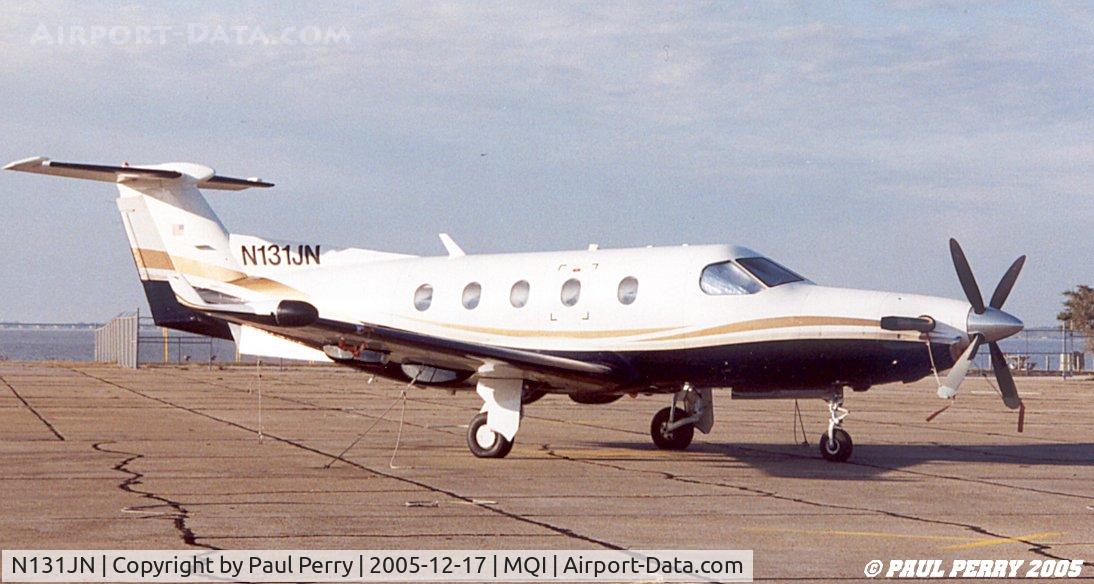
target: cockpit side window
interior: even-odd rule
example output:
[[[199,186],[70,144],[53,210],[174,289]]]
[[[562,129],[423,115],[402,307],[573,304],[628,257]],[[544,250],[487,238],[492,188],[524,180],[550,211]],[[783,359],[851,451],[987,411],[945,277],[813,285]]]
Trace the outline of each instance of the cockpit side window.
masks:
[[[764,257],[753,257],[749,258],[738,258],[736,261],[750,273],[769,287],[773,287],[788,283],[794,282],[803,281],[803,277],[771,260]]]
[[[726,261],[706,266],[703,270],[700,279],[700,287],[705,294],[712,295],[737,295],[752,294],[760,291],[764,288],[754,279],[732,261]]]

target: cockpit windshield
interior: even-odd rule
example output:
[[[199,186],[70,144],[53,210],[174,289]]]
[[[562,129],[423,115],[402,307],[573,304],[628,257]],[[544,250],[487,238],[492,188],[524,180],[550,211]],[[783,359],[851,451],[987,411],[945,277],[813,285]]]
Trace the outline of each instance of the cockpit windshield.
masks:
[[[793,282],[804,281],[803,277],[771,260],[764,257],[750,257],[748,258],[738,258],[736,261],[746,270],[769,287],[773,287]]]
[[[709,295],[736,295],[753,294],[764,289],[757,280],[747,274],[742,268],[731,261],[726,261],[706,266],[701,273],[700,286],[703,292]]]

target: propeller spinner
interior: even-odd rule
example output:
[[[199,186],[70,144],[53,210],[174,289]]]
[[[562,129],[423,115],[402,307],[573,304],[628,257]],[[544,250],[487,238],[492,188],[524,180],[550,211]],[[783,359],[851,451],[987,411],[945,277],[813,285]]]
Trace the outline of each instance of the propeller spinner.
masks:
[[[972,308],[968,318],[967,329],[973,340],[958,359],[938,391],[939,397],[952,398],[965,378],[980,346],[986,343],[990,349],[992,366],[1005,404],[1009,409],[1018,409],[1022,405],[1009,367],[997,342],[1021,331],[1024,325],[1020,320],[1000,309],[1009,295],[1025,262],[1026,256],[1021,256],[1012,264],[998,284],[988,305],[985,305],[981,293],[963,250],[955,239],[950,239],[950,251],[960,283]]]

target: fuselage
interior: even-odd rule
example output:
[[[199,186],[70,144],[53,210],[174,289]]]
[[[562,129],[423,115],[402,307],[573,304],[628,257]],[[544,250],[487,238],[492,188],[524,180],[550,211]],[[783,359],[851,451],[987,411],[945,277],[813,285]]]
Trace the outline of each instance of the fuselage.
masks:
[[[764,257],[748,248],[728,245],[704,245],[438,257],[397,256],[364,262],[290,269],[266,268],[255,273],[282,283],[316,305],[323,316],[351,322],[368,323],[479,344],[507,347],[626,365],[634,374],[633,389],[675,386],[684,381],[703,386],[732,387],[738,391],[839,386],[862,388],[882,382],[920,379],[934,368],[947,369],[967,338],[968,302],[928,296],[826,287],[801,279],[771,285],[744,269],[752,285],[731,290],[704,282],[709,267],[729,262],[740,273],[743,259]],[[885,315],[931,316],[937,324],[931,333],[883,330],[878,323]]]

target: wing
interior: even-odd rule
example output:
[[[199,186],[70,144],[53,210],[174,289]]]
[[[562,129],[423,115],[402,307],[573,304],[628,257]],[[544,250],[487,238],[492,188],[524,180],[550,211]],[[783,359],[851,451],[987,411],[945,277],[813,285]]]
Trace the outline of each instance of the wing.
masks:
[[[503,365],[520,370],[526,379],[572,389],[577,385],[599,388],[623,387],[634,378],[624,361],[607,356],[596,362],[526,350],[479,344],[363,322],[356,323],[322,318],[309,303],[292,300],[220,303],[208,302],[209,293],[201,294],[178,274],[168,278],[179,302],[190,308],[230,322],[252,326],[325,352],[332,360],[379,373],[386,364],[426,365],[474,375],[485,367]],[[350,356],[364,351],[378,359],[362,360]]]

